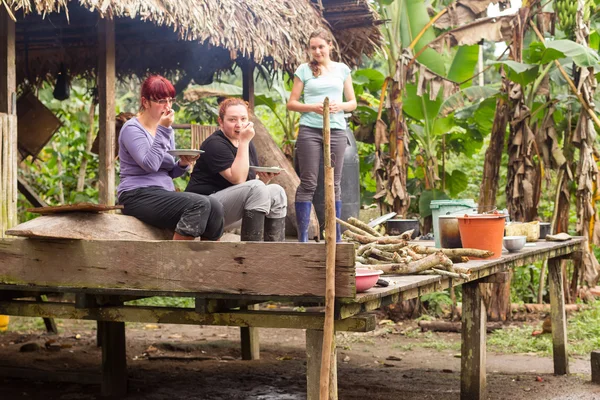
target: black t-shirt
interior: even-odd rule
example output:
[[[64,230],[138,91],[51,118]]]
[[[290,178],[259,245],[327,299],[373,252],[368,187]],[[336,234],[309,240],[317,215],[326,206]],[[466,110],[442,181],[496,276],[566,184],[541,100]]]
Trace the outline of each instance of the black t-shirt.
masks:
[[[219,174],[231,167],[236,157],[238,148],[234,146],[221,130],[217,130],[202,143],[201,150],[205,151],[201,155],[194,168],[189,182],[186,191],[205,195],[209,195],[234,185]],[[249,147],[249,153],[250,165],[258,166],[258,159],[255,147],[251,140]],[[255,173],[249,170],[247,180],[255,179]]]

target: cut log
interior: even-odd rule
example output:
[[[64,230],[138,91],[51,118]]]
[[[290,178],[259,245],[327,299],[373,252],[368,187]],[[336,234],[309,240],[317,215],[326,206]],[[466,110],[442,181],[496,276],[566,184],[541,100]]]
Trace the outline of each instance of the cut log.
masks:
[[[438,265],[442,265],[444,268],[452,265],[450,259],[440,252],[437,253],[432,254],[422,259],[408,263],[388,264],[378,264],[372,269],[380,269],[386,274],[397,274],[401,275],[416,274],[422,271],[429,269]]]
[[[423,332],[429,331],[448,332],[461,332],[462,326],[462,322],[438,321],[420,321],[418,324]],[[488,322],[486,325],[486,329],[488,333],[503,328],[503,324],[499,322]]]
[[[438,249],[434,247],[428,247],[420,245],[412,245],[410,246],[416,253],[423,254],[431,254],[437,251],[441,251],[449,257],[470,257],[487,258],[493,255],[494,253],[490,251],[484,250],[466,248],[446,249]]]
[[[66,214],[42,216],[18,225],[8,231],[8,235],[36,238],[49,238],[95,240],[109,239],[114,240],[168,240],[172,238],[173,233],[168,230],[154,227],[143,222],[133,217],[119,214],[91,213],[71,213]]]
[[[270,182],[275,183],[283,187],[286,193],[288,202],[286,223],[286,227],[291,227],[295,228],[289,233],[294,234],[296,230],[295,202],[296,190],[300,184],[300,180],[292,165],[274,141],[266,128],[257,117],[253,115],[251,119],[254,124],[255,134],[253,142],[257,150],[260,166],[278,166],[286,170]],[[309,238],[319,237],[319,225],[314,207],[311,213],[311,221],[309,229]]]

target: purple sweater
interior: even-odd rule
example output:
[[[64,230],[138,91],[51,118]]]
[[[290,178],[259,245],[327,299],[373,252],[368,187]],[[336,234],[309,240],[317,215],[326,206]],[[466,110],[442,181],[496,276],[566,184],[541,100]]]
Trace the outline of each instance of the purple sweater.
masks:
[[[117,191],[118,195],[124,192],[142,187],[157,186],[169,191],[175,191],[172,179],[179,177],[189,168],[180,168],[174,157],[168,154],[166,150],[175,149],[173,129],[159,125],[154,138],[135,117],[125,123],[122,128],[119,137],[120,181]]]

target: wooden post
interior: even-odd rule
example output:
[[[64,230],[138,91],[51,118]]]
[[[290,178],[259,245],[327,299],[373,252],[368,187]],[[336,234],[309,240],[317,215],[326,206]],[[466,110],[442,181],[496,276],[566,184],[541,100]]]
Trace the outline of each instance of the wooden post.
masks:
[[[254,62],[251,58],[243,61],[240,66],[242,70],[243,99],[248,102],[250,111],[254,111],[255,100],[254,95]]]
[[[99,326],[103,324],[102,337],[102,379],[101,390],[102,396],[114,398],[121,398],[125,396],[127,392],[127,376],[126,353],[125,322],[98,322]]]
[[[15,23],[11,18],[7,12],[3,3],[0,7],[0,113],[12,115],[16,115],[16,73],[15,32]]]
[[[242,360],[256,360],[260,359],[260,348],[259,333],[258,328],[248,327],[240,327],[241,350]],[[240,309],[257,310],[259,305],[250,305],[245,307],[240,307]]]
[[[98,69],[97,73],[99,101],[99,203],[109,205],[115,205],[115,158],[114,154],[115,144],[115,124],[116,120],[115,109],[115,81],[116,77],[115,64],[115,24],[113,19],[100,17],[98,27]]]
[[[560,259],[556,258],[548,259],[548,273],[551,309],[552,336],[553,342],[554,375],[564,375],[569,373],[567,347],[567,334],[562,272]]]
[[[591,352],[591,369],[592,383],[599,384],[600,384],[600,351],[596,350]]]
[[[321,361],[320,392],[320,399],[325,400],[329,398],[329,394],[330,385],[329,380],[331,367],[331,355],[334,351],[333,347],[335,333],[334,326],[335,282],[336,227],[334,181],[334,170],[331,164],[330,127],[329,98],[326,97],[323,104],[323,141],[325,211],[326,270],[325,316],[323,346]]]
[[[476,400],[485,398],[486,384],[486,322],[487,316],[480,288],[478,283],[476,281],[462,284],[463,301],[462,318],[461,374],[461,389],[460,398],[463,400]]]
[[[307,375],[307,400],[319,400],[320,394],[320,374],[322,354],[323,344],[323,331],[307,329],[306,334]],[[337,356],[336,352],[335,335],[333,340],[331,356],[330,360],[331,366],[329,377],[329,400],[337,400]]]
[[[17,198],[17,131],[16,108],[16,66],[15,43],[15,23],[9,15],[4,5],[0,5],[0,238],[4,237],[5,230],[17,224],[17,210],[16,206]]]

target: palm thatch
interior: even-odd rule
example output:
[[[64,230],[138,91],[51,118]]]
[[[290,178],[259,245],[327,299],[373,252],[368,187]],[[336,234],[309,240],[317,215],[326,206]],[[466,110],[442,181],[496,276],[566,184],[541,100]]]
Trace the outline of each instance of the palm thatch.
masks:
[[[117,69],[118,76],[132,75],[142,76],[149,71],[164,73],[182,71],[202,83],[209,82],[214,73],[231,68],[236,61],[251,60],[272,70],[281,69],[290,71],[307,59],[306,49],[310,32],[322,26],[331,30],[339,45],[342,60],[351,65],[357,65],[361,55],[373,53],[382,39],[375,25],[377,16],[365,0],[105,0],[101,2],[94,0],[4,0],[17,18],[18,81],[44,79],[57,71],[61,63],[65,64],[72,75],[93,75],[97,61],[97,18],[113,18],[115,22]],[[345,27],[340,3],[347,13],[353,13],[353,23]],[[327,20],[328,11],[331,18],[331,25]],[[315,5],[322,2],[324,9]]]

